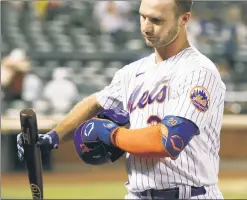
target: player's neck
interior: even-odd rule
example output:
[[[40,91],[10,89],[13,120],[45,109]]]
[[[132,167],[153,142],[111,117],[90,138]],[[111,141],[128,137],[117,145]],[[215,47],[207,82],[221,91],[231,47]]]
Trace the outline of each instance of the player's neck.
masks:
[[[179,36],[170,44],[169,45],[158,48],[154,48],[155,54],[155,60],[156,64],[157,64],[164,61],[165,60],[177,54],[190,46],[189,42],[187,38],[187,37],[186,33],[185,35],[181,35]]]

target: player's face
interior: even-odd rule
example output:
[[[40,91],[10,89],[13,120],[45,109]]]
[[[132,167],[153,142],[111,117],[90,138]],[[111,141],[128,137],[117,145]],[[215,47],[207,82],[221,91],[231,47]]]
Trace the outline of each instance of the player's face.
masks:
[[[139,11],[140,15],[141,32],[148,46],[154,47],[158,47],[165,46],[169,44],[175,40],[179,33],[180,29],[179,25],[178,24],[178,17],[175,16],[174,4],[175,4],[174,0],[142,0]]]

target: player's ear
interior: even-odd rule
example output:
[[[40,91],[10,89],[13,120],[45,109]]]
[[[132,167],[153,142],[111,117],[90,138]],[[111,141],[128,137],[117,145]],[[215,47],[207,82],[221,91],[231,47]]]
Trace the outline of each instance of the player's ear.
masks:
[[[189,12],[188,12],[184,13],[184,14],[180,16],[179,22],[180,26],[182,26],[186,25],[191,17],[191,13]]]

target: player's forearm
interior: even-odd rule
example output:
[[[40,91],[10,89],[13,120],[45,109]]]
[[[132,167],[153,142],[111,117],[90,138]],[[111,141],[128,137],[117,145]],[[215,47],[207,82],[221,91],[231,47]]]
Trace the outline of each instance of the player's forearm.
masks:
[[[64,119],[64,120],[59,123],[55,128],[55,131],[58,133],[60,140],[61,143],[68,140],[73,139],[73,132],[80,124],[98,114],[103,108],[99,105],[95,96],[93,95],[92,95],[84,99],[74,106],[74,107]]]
[[[152,157],[156,158],[169,157],[174,160],[178,158],[179,155],[194,136],[199,135],[200,131],[197,125],[192,121],[182,117],[171,115],[167,115],[160,123],[154,126],[139,129],[131,130],[126,129],[121,127],[115,129],[111,134],[111,140],[112,144],[118,147],[123,150],[138,156]]]
[[[160,158],[167,157],[171,156],[169,154],[162,143],[162,134],[167,132],[166,127],[162,128],[160,124],[155,126],[138,129],[130,130],[122,127],[118,129],[112,134],[111,139],[113,144],[123,150],[137,156],[141,157],[145,157]]]

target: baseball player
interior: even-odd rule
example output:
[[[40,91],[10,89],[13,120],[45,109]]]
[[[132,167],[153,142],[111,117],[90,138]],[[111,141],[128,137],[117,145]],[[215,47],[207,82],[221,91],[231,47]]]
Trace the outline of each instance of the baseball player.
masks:
[[[128,65],[117,71],[110,85],[98,92],[84,99],[75,106],[62,122],[57,125],[52,131],[40,137],[38,144],[43,145],[49,143],[51,148],[55,148],[64,141],[67,136],[84,121],[87,126],[90,122],[90,129],[85,134],[97,134],[98,138],[106,144],[111,144],[127,152],[126,158],[128,178],[126,185],[128,192],[125,199],[188,199],[205,198],[222,199],[223,197],[217,185],[218,180],[219,164],[220,133],[224,107],[224,101],[226,88],[215,65],[211,61],[192,46],[187,40],[186,25],[191,17],[191,10],[192,4],[191,0],[142,0],[140,4],[140,28],[147,45],[154,48],[154,53]],[[113,109],[118,108],[128,111],[130,118],[130,128],[120,127],[115,123],[107,120],[91,118],[104,109]],[[22,144],[18,142],[18,152],[19,158],[23,159],[23,151]],[[19,142],[22,135],[18,134],[18,140]]]

